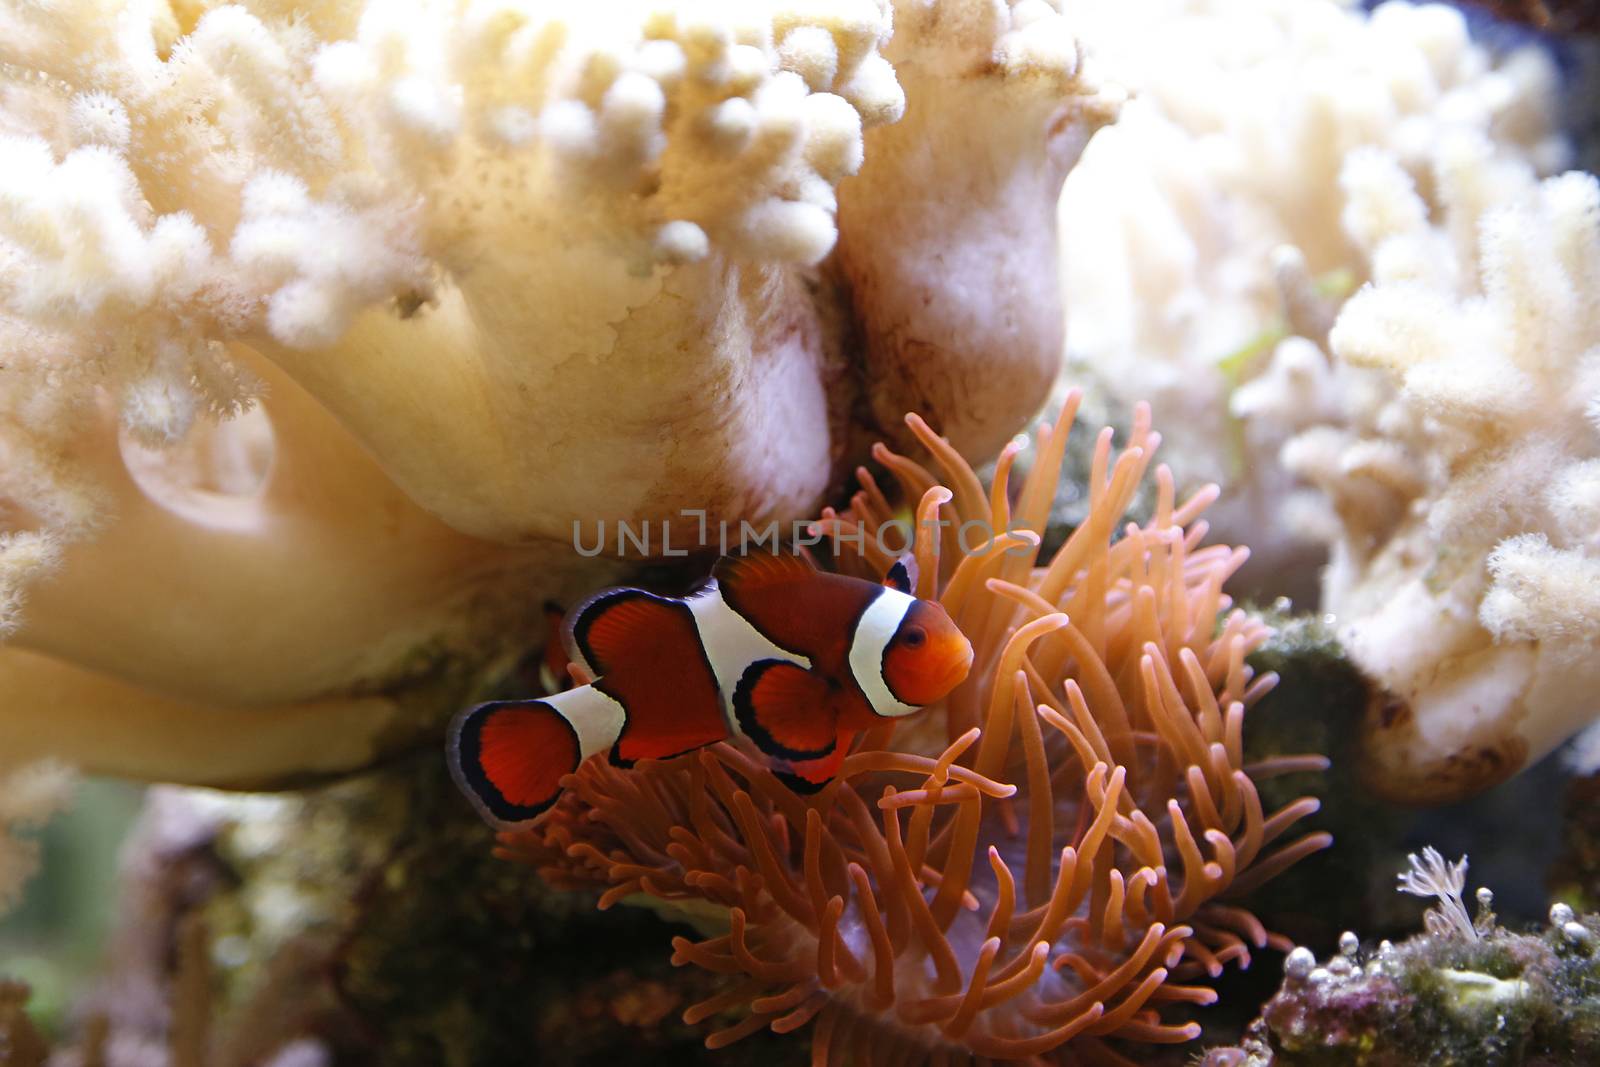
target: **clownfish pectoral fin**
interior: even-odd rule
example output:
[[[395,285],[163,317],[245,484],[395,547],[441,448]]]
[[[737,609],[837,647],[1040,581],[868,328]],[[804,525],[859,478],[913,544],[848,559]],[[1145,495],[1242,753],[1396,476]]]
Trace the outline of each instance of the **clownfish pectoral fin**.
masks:
[[[830,687],[824,679],[790,661],[778,659],[762,659],[748,667],[737,684],[733,698],[735,717],[741,731],[769,756],[790,761],[803,761],[825,756],[833,747],[838,729],[836,717],[830,699]]]
[[[840,731],[836,737],[830,750],[824,755],[815,759],[798,761],[786,760],[774,760],[772,769],[776,777],[792,790],[803,795],[815,794],[836,778],[856,736],[855,731]]]
[[[459,713],[449,728],[448,760],[453,779],[488,821],[505,830],[533,821],[556,801],[561,792],[560,779],[576,770],[584,757],[579,734],[573,723],[546,700],[488,702]]]
[[[899,556],[889,569],[883,580],[883,585],[915,597],[918,580],[918,569],[915,556],[909,551]]]

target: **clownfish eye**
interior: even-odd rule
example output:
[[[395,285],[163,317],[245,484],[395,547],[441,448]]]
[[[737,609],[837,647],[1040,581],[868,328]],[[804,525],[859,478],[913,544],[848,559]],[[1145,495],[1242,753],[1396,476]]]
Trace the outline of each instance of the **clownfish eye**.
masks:
[[[913,625],[905,629],[902,634],[902,641],[905,646],[912,649],[920,648],[926,642],[927,636],[925,629],[920,626]]]

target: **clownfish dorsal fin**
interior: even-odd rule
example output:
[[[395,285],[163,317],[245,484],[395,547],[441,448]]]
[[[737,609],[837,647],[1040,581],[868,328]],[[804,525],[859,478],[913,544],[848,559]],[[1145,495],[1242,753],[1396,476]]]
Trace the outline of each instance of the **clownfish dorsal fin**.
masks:
[[[650,643],[661,626],[677,621],[674,613],[682,608],[677,602],[634,588],[616,588],[602,591],[590,597],[569,612],[564,621],[563,631],[569,657],[592,675],[603,676],[610,667],[621,660],[630,646]]]
[[[885,575],[882,585],[914,597],[918,582],[918,568],[915,556],[907,551],[897,558]]]
[[[731,594],[735,597],[765,589],[813,579],[818,573],[816,567],[807,557],[796,551],[788,550],[774,553],[755,551],[742,554],[731,554],[721,557],[713,567],[712,574],[725,595]]]
[[[572,660],[593,681],[587,686],[615,702],[624,717],[611,754],[613,763],[626,766],[638,760],[668,758],[727,738],[728,730],[716,681],[698,634],[691,609],[683,600],[661,597],[636,588],[618,588],[599,592],[569,612],[566,634]]]

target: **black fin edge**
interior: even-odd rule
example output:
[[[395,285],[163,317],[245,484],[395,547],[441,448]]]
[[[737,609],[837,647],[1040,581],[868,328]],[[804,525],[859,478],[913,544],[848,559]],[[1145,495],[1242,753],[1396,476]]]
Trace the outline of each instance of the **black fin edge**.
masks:
[[[560,798],[564,790],[559,789],[549,800],[537,805],[519,805],[508,801],[483,771],[481,765],[481,731],[484,723],[496,711],[509,707],[542,707],[558,718],[572,734],[575,747],[582,753],[576,731],[554,706],[542,699],[493,701],[475,705],[457,714],[448,729],[447,762],[453,780],[486,820],[500,829],[518,829],[532,822],[551,808]]]
[[[773,658],[758,660],[745,670],[735,688],[733,704],[736,719],[742,732],[760,749],[769,756],[794,762],[800,762],[823,758],[832,753],[837,744],[836,740],[821,750],[799,750],[790,748],[775,739],[759,721],[752,703],[752,693],[767,671],[778,666],[785,666],[800,670],[805,669],[787,660]]]

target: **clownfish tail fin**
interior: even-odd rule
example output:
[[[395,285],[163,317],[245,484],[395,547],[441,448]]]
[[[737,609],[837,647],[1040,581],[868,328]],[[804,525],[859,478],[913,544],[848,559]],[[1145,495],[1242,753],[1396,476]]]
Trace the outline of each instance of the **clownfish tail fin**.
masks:
[[[490,702],[474,706],[458,714],[449,727],[447,755],[452,778],[488,822],[501,829],[515,829],[532,823],[560,798],[564,776],[575,772],[585,759],[612,746],[620,733],[623,717],[614,701],[586,685],[544,699]]]

